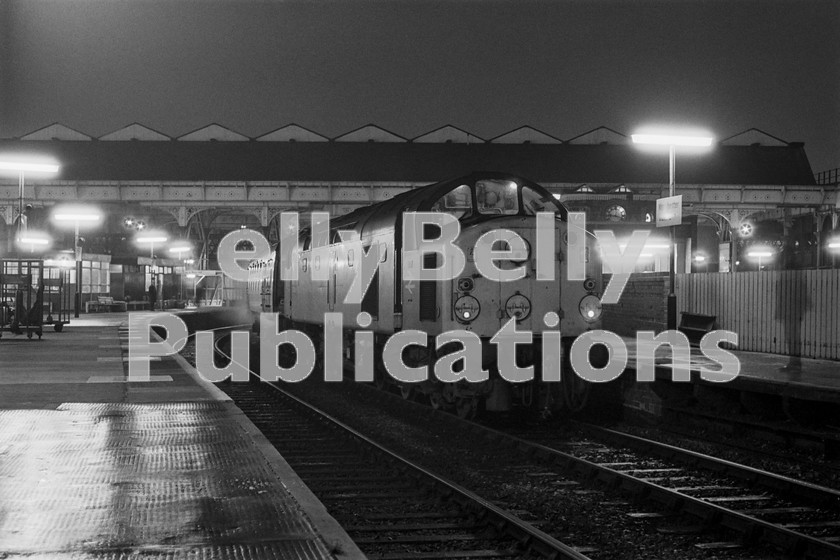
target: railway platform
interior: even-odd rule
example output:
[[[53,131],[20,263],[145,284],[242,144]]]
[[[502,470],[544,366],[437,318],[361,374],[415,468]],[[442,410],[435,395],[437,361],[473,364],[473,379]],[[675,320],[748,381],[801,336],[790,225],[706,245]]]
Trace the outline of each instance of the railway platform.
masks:
[[[776,354],[730,350],[740,363],[740,374],[730,382],[718,383],[702,380],[700,376],[700,368],[719,369],[718,365],[700,352],[699,348],[692,347],[689,368],[691,372],[692,382],[706,386],[819,402],[840,404],[840,362],[833,360],[802,358]],[[655,366],[657,381],[666,381],[671,379],[672,367],[670,354],[666,347],[660,347],[656,353]],[[635,371],[636,365],[637,347],[635,338],[622,337],[628,349],[628,369]]]
[[[62,333],[49,333],[41,341],[7,335],[0,343],[0,539],[0,558],[85,559],[151,558],[288,559],[364,558],[362,553],[279,454],[245,416],[219,389],[200,379],[180,356],[151,362],[151,382],[127,382],[127,332],[119,326],[127,321],[127,313],[111,313],[74,319]]]

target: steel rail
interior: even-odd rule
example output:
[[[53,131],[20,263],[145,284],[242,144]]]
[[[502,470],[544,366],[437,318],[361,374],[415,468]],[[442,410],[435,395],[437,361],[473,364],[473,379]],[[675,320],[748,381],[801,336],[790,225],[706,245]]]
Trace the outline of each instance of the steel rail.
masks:
[[[805,499],[824,506],[836,507],[840,506],[840,491],[819,485],[803,481],[716,457],[603,427],[587,423],[577,422],[587,431],[596,433],[614,442],[655,454],[666,459],[675,460],[740,479],[800,499]]]
[[[405,400],[395,394],[367,387],[384,398],[397,400],[427,414],[445,419],[453,424],[466,427],[479,435],[517,448],[524,453],[549,460],[568,472],[578,474],[589,480],[600,480],[617,489],[625,489],[645,498],[657,501],[673,511],[682,511],[696,516],[708,523],[716,523],[743,535],[746,542],[758,541],[770,543],[788,553],[821,560],[840,558],[840,546],[719,505],[669,488],[536,442],[527,440],[414,402]],[[698,453],[682,450],[688,453],[683,456],[697,462],[704,456],[703,462],[715,468],[705,467],[710,470],[744,468],[743,480],[748,481],[766,481],[769,491],[787,487],[794,496],[800,489],[806,495],[822,504],[830,504],[840,493],[832,489],[799,481]],[[670,445],[672,451],[682,449]]]
[[[320,409],[271,383],[264,382],[262,385],[271,389],[307,413],[326,423],[343,434],[375,450],[418,478],[423,478],[431,482],[440,489],[440,493],[467,510],[482,513],[489,517],[488,524],[518,541],[529,550],[550,559],[592,560],[587,556],[512,514],[498,507],[475,493],[424,468],[385,447]],[[220,338],[216,343],[217,352],[223,357],[230,359],[219,347]]]

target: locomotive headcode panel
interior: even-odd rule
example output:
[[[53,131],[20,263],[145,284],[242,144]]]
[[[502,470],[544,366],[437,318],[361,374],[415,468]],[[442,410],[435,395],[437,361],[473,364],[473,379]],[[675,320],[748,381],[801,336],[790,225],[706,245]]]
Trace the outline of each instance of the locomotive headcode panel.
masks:
[[[355,210],[344,216],[329,218],[329,223],[302,229],[290,254],[298,268],[298,280],[281,279],[281,247],[276,247],[274,257],[251,265],[254,280],[248,290],[260,290],[260,296],[248,297],[253,312],[271,309],[279,313],[280,326],[304,331],[322,352],[325,313],[341,313],[344,331],[343,356],[350,367],[354,361],[354,332],[364,330],[375,332],[374,357],[377,378],[384,383],[397,383],[406,396],[417,391],[428,395],[433,405],[456,407],[470,415],[479,407],[500,411],[518,405],[574,409],[584,399],[563,397],[562,392],[585,393],[588,389],[563,363],[560,383],[541,383],[542,343],[544,331],[560,331],[565,355],[575,337],[586,331],[600,328],[601,267],[591,234],[581,231],[587,238],[586,278],[569,281],[567,255],[570,232],[567,209],[548,191],[528,180],[505,173],[477,173],[408,191],[383,202]],[[457,341],[436,349],[435,336],[465,330],[481,339],[481,367],[489,372],[485,381],[444,383],[431,374],[423,382],[407,384],[393,380],[383,366],[381,353],[390,336],[409,330],[423,331],[429,339],[426,345],[407,345],[401,357],[408,366],[429,366],[430,372],[439,357],[464,348]],[[533,381],[510,383],[499,369],[498,348],[490,339],[512,321],[518,331],[531,332],[532,342],[515,345],[516,366],[534,368]],[[461,260],[433,251],[410,252],[418,240],[424,249],[445,239],[462,254]],[[352,285],[366,275],[373,275],[359,300],[348,298]],[[548,218],[548,234],[537,235],[538,213],[541,220]],[[436,223],[416,222],[416,217],[439,217]],[[456,238],[451,235],[453,222],[461,229]],[[543,276],[537,280],[538,255]],[[266,306],[266,293],[274,305]],[[538,243],[549,244],[539,251]]]

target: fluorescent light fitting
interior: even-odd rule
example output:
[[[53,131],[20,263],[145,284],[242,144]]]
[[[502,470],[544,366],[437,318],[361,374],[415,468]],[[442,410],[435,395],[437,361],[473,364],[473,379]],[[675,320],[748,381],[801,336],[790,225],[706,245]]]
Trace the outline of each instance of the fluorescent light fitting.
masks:
[[[53,215],[55,219],[61,221],[97,221],[102,217],[98,214],[88,213],[90,214],[70,214],[61,213]]]
[[[143,236],[136,239],[137,242],[146,243],[162,243],[167,241],[168,239],[167,237]]]
[[[42,238],[35,238],[26,237],[18,239],[20,243],[34,245],[47,245],[49,242],[49,240]]]
[[[28,171],[35,172],[40,172],[55,173],[59,171],[60,167],[56,164],[36,163],[26,162],[0,161],[0,169],[17,171],[20,172]]]
[[[759,257],[763,258],[772,257],[774,253],[767,251],[750,251],[752,252],[748,252],[748,256],[751,257]]]
[[[703,136],[670,135],[668,134],[633,134],[631,136],[633,143],[642,144],[646,144],[676,146],[711,146],[713,137]]]

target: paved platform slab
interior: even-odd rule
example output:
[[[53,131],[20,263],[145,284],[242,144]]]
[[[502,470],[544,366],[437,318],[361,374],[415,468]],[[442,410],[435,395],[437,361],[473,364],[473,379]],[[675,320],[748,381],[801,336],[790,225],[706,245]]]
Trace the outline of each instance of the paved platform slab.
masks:
[[[115,326],[82,327],[77,324],[39,340],[3,338],[0,342],[0,558],[53,559],[157,558],[176,559],[292,559],[361,558],[365,557],[266,439],[233,403],[199,382],[189,370],[170,357],[151,363],[152,383],[127,382],[123,350],[128,337]]]
[[[694,382],[747,391],[822,402],[840,403],[840,362],[836,361],[794,357],[775,354],[729,350],[740,360],[741,368],[738,378],[726,383],[712,383],[700,380],[700,367],[719,369],[718,365],[700,352],[699,348],[693,347],[689,366]],[[670,354],[666,346],[658,349],[656,356],[656,375],[658,380],[671,379],[672,369]],[[637,347],[635,338],[622,337],[628,348],[628,369],[635,370],[636,366]]]

